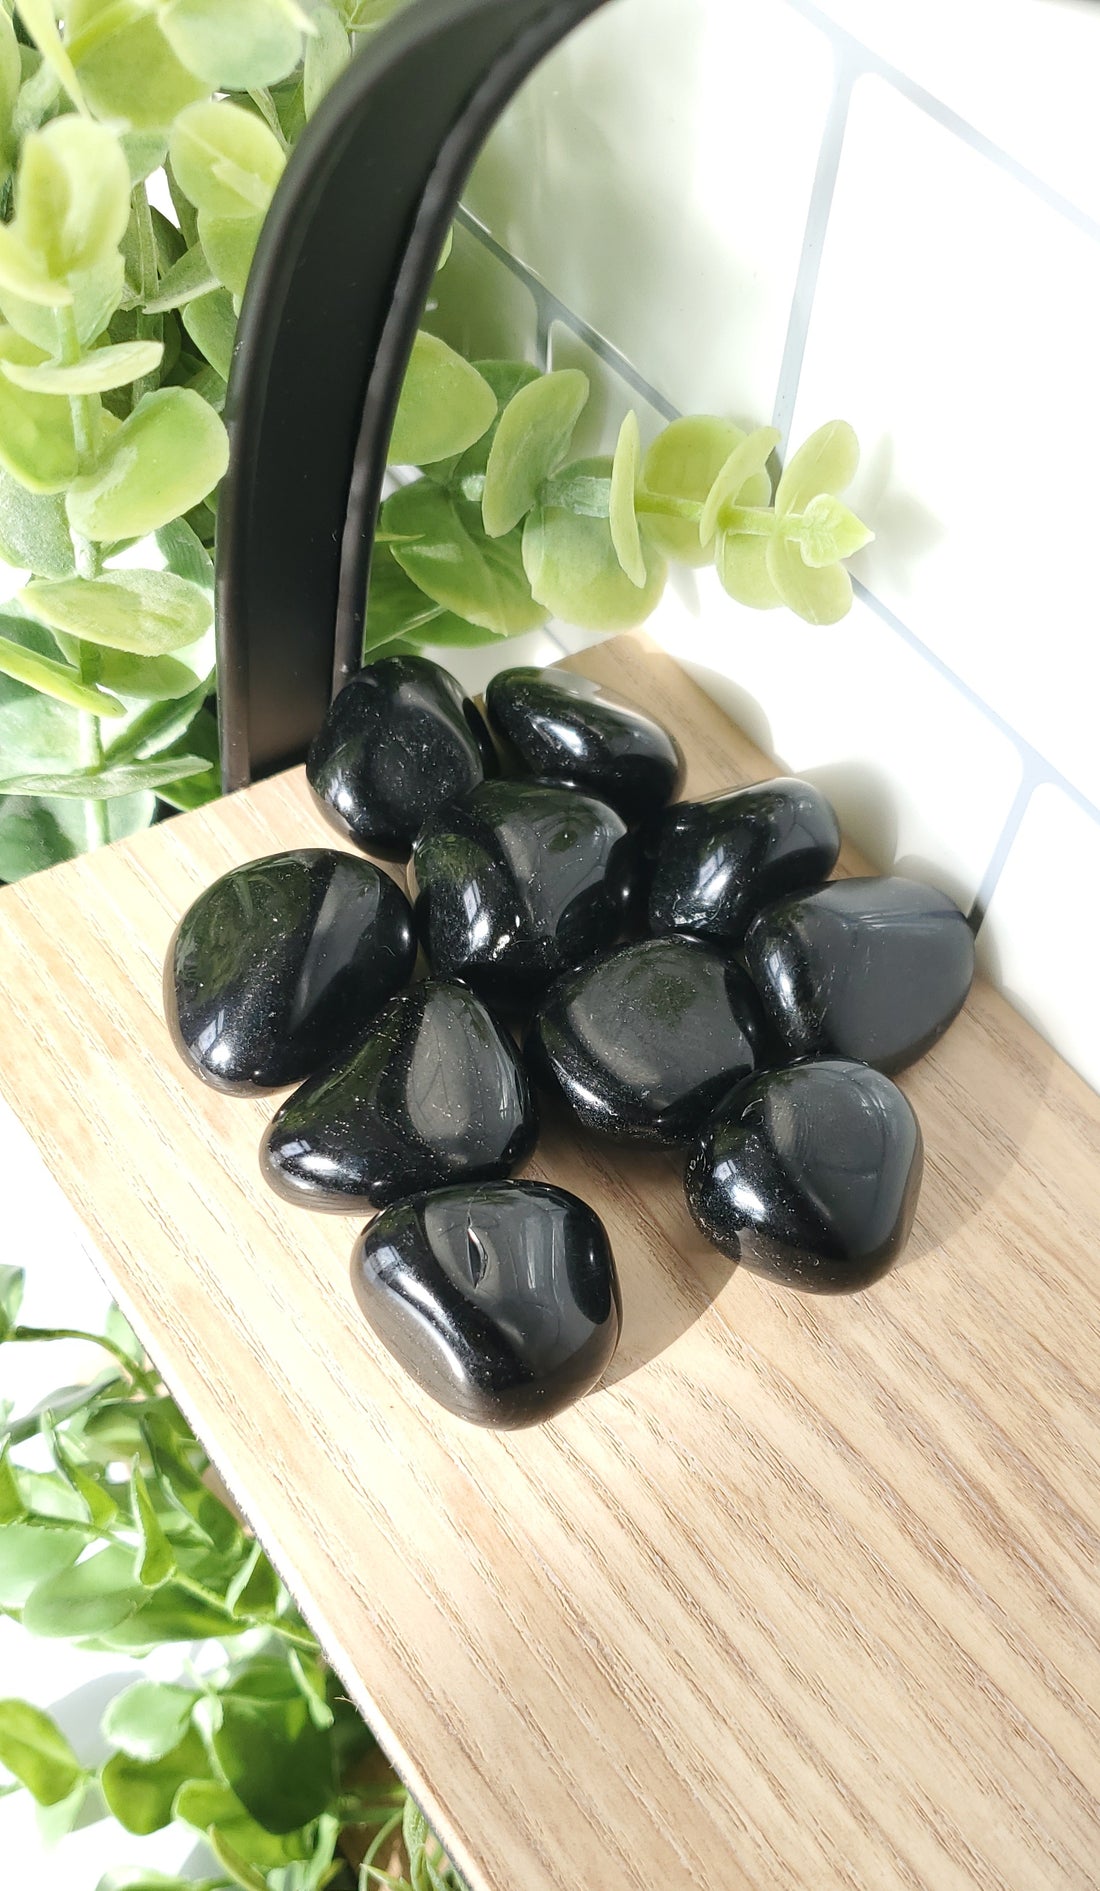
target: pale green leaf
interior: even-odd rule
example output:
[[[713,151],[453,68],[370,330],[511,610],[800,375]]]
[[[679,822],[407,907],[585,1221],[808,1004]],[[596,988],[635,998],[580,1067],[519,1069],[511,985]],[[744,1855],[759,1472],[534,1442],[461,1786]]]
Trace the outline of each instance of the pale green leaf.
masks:
[[[67,281],[70,276],[96,268],[119,248],[130,216],[130,177],[126,159],[116,136],[105,127],[70,113],[55,119],[26,140],[21,156],[15,191],[16,226],[26,249],[42,258],[43,267],[55,280]]]
[[[182,310],[182,319],[186,331],[223,381],[228,381],[236,328],[236,317],[229,292],[221,288],[190,301]]]
[[[66,1799],[85,1776],[69,1742],[49,1716],[28,1702],[8,1699],[0,1702],[0,1763],[29,1790],[40,1805],[49,1806]]]
[[[149,656],[161,656],[186,647],[201,637],[211,623],[212,605],[209,594],[199,586],[168,571],[125,568],[108,570],[100,578],[33,582],[20,595],[20,602],[40,621],[52,629],[108,646],[112,649]]]
[[[321,0],[313,14],[314,33],[306,42],[303,77],[304,105],[307,118],[311,116],[337,77],[347,64],[351,55],[351,44],[340,13],[328,0]]]
[[[147,340],[107,345],[93,350],[79,362],[69,366],[54,363],[26,364],[10,361],[0,362],[3,373],[14,384],[29,391],[69,396],[103,392],[124,386],[154,371],[160,364],[164,351],[162,342]]]
[[[611,475],[609,521],[612,543],[621,567],[632,583],[640,589],[647,583],[648,572],[642,549],[635,497],[641,458],[641,437],[637,414],[631,409],[622,423]]]
[[[73,481],[66,500],[72,528],[93,540],[112,542],[145,535],[192,508],[214,487],[225,471],[228,459],[228,442],[223,422],[197,394],[182,388],[164,388],[145,396],[110,440],[93,470]]]
[[[197,103],[181,113],[173,125],[170,142],[170,158],[177,181],[196,208],[221,217],[242,217],[265,213],[284,167],[285,157],[273,133],[257,116],[229,102]]]
[[[189,698],[196,690],[195,674],[189,665],[170,656],[148,657],[83,644],[89,668],[94,667],[95,680],[100,686],[133,703],[170,704],[174,710],[180,699]]]
[[[73,297],[71,289],[67,284],[52,277],[39,257],[27,249],[17,228],[10,224],[0,224],[0,292],[16,296],[32,304],[50,310],[71,304]]]
[[[196,1692],[177,1686],[140,1680],[114,1697],[105,1710],[102,1721],[103,1732],[108,1739],[131,1758],[144,1762],[161,1759],[180,1745],[190,1724],[192,1709],[199,1696]]]
[[[415,339],[389,446],[389,459],[396,464],[428,465],[464,452],[484,435],[498,413],[495,393],[477,370],[436,336],[420,330]]]
[[[845,490],[855,476],[859,461],[859,445],[854,431],[846,421],[835,420],[817,430],[792,457],[781,478],[775,495],[775,509],[778,516],[804,512],[811,500],[822,493],[835,494]]]
[[[127,161],[131,183],[135,185],[147,179],[163,166],[167,153],[167,136],[162,129],[122,132],[119,141]]]
[[[26,569],[39,576],[57,578],[70,575],[74,568],[74,556],[63,495],[31,493],[4,468],[0,468],[0,558],[18,570]]]
[[[23,1299],[25,1283],[25,1273],[23,1269],[7,1264],[0,1264],[0,1343],[6,1340],[17,1322]]]
[[[83,1526],[65,1527],[46,1527],[40,1521],[9,1521],[0,1530],[0,1609],[21,1610],[34,1589],[45,1580],[71,1567],[88,1543],[88,1532]]]
[[[645,621],[660,601],[667,574],[667,563],[642,530],[641,547],[645,565],[645,584],[638,588],[623,571],[613,543],[608,519],[580,514],[565,506],[540,504],[530,513],[523,534],[523,561],[534,596],[550,612],[579,627],[602,631],[628,630]],[[562,479],[610,481],[611,462],[606,458],[578,462]]]
[[[117,1752],[105,1763],[100,1776],[101,1789],[109,1810],[126,1830],[138,1836],[146,1836],[163,1829],[172,1822],[174,1802],[182,1786],[191,1782],[209,1779],[212,1771],[204,1743],[195,1728],[188,1728],[176,1746],[158,1757],[147,1760],[133,1758],[125,1751]]]
[[[198,216],[198,229],[202,249],[217,281],[234,295],[243,296],[256,246],[264,219],[260,213],[250,217],[220,217],[200,209]]]
[[[178,61],[153,13],[118,7],[117,0],[66,0],[65,12],[70,48],[87,101],[98,116],[137,130],[167,129],[186,106],[208,94],[210,87]]]
[[[726,420],[704,415],[676,419],[658,435],[650,447],[643,463],[641,481],[643,492],[701,508],[733,451],[746,437],[743,431]],[[651,539],[669,555],[692,567],[708,563],[710,553],[700,540],[698,518],[678,518],[645,509]],[[743,504],[767,505],[771,496],[771,483],[766,471],[751,477],[742,490]]]
[[[851,557],[874,539],[874,533],[835,496],[823,491],[808,504],[803,513],[799,537],[803,559],[808,566],[819,568]]]
[[[734,448],[717,476],[705,502],[699,528],[701,545],[709,547],[719,527],[723,509],[740,501],[745,504],[754,503],[745,494],[746,487],[761,475],[771,454],[781,437],[777,430],[768,427],[758,429],[746,437]]]
[[[302,37],[299,25],[271,0],[168,0],[158,10],[159,23],[171,47],[183,64],[211,87],[221,91],[247,91],[269,86],[289,75],[301,57]]]
[[[66,303],[70,303],[79,343],[85,347],[100,336],[121,302],[125,285],[125,268],[121,252],[113,251],[93,268],[69,276]],[[54,309],[5,290],[0,296],[0,304],[13,329],[42,351],[43,356],[53,356],[57,346],[57,319]]]
[[[844,566],[833,563],[819,570],[806,566],[797,542],[773,538],[767,544],[767,568],[775,588],[785,605],[810,624],[824,626],[838,622],[850,610],[853,596],[851,579]]]
[[[100,717],[115,718],[125,715],[124,706],[115,698],[96,686],[84,682],[75,668],[39,654],[0,635],[0,673],[73,707]],[[2,788],[0,792],[13,793],[54,792],[50,790]]]
[[[10,1461],[6,1439],[0,1437],[0,1530],[11,1524],[19,1522],[27,1515],[27,1508]]]
[[[587,376],[578,370],[565,369],[530,380],[513,395],[499,416],[486,468],[482,503],[485,527],[490,537],[500,537],[514,529],[532,508],[546,479],[561,465],[591,390]]]
[[[205,757],[189,755],[123,764],[96,772],[77,771],[65,776],[26,775],[0,779],[0,794],[107,800],[117,796],[155,790],[163,783],[206,771],[208,764]]]
[[[26,391],[0,374],[0,462],[11,475],[30,490],[39,493],[57,492],[69,484],[77,473],[77,456],[69,401],[54,395]],[[38,366],[43,358],[39,350],[9,327],[0,329],[0,365]]]
[[[418,588],[449,612],[504,637],[537,628],[549,614],[533,597],[524,570],[519,532],[492,541],[485,535],[479,506],[459,498],[425,479],[399,490],[386,503],[383,516],[386,528],[394,533],[393,556]]]
[[[782,603],[769,572],[767,558],[768,538],[729,532],[719,532],[715,560],[718,577],[727,593],[738,602],[755,609],[772,609]]]
[[[84,105],[82,90],[72,62],[59,34],[52,0],[17,0],[17,9],[30,37],[78,110],[82,110]]]
[[[162,277],[155,295],[145,302],[146,314],[154,314],[179,308],[218,287],[218,281],[200,245],[196,245],[187,251]]]

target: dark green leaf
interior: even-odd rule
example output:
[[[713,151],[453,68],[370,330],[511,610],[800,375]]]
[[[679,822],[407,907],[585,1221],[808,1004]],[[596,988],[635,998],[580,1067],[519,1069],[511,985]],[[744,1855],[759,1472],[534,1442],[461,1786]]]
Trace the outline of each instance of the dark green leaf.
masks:
[[[218,279],[211,268],[201,245],[197,244],[186,252],[167,272],[159,283],[156,294],[145,303],[146,314],[160,313],[180,308],[199,297],[218,289]]]
[[[51,1419],[46,1418],[42,1429],[59,1472],[66,1480],[84,1505],[90,1522],[98,1529],[109,1528],[119,1517],[119,1509],[113,1498],[89,1469],[85,1468],[67,1448]]]
[[[203,355],[223,381],[228,381],[237,321],[229,292],[222,287],[213,292],[190,301],[183,310],[182,318],[185,329]]]
[[[389,546],[381,545],[376,548],[372,568],[366,626],[365,651],[369,653],[399,640],[436,643],[463,643],[471,638],[481,642],[494,635],[469,624],[428,597],[412,581],[396,561]]]
[[[114,742],[109,743],[106,752],[108,762],[112,765],[157,754],[180,741],[191,727],[209,692],[205,681],[183,698],[156,703],[131,723]],[[192,745],[184,743],[183,748],[189,751]],[[201,747],[201,742],[196,742],[193,747]]]
[[[386,503],[383,515],[385,527],[397,536],[392,546],[393,556],[418,588],[455,615],[504,637],[537,628],[550,613],[534,600],[524,571],[521,534],[517,531],[495,541],[487,538],[478,505],[458,498],[426,479],[399,490]]]
[[[311,1849],[308,1834],[299,1832],[276,1835],[269,1832],[253,1819],[230,1788],[218,1782],[194,1781],[180,1789],[175,1805],[175,1815],[205,1834],[213,1827],[226,1838],[237,1854],[264,1871],[276,1869],[296,1859],[308,1857]]]
[[[137,1654],[165,1643],[230,1637],[242,1633],[247,1625],[213,1604],[208,1604],[169,1580],[156,1590],[140,1590],[142,1600],[134,1611],[111,1628],[97,1634],[98,1642],[114,1651]],[[132,1552],[128,1552],[129,1572],[132,1579]]]
[[[158,751],[166,762],[183,754],[198,754],[204,758],[203,770],[164,782],[158,790],[160,798],[175,808],[186,810],[205,805],[221,793],[217,722],[208,710],[200,709],[184,737],[164,751]]]
[[[0,879],[11,882],[77,856],[89,847],[84,803],[74,799],[49,799],[10,796],[0,800]],[[152,794],[137,794],[107,802],[108,839],[117,840],[148,827],[156,809]]]
[[[133,1758],[125,1752],[115,1753],[104,1765],[100,1778],[101,1787],[110,1812],[128,1832],[143,1836],[162,1829],[172,1821],[175,1797],[186,1783],[209,1780],[213,1775],[205,1743],[194,1728],[189,1728],[180,1742],[165,1754],[147,1763]]]
[[[213,1737],[214,1751],[222,1773],[250,1815],[270,1833],[288,1833],[306,1824],[325,1810],[334,1790],[331,1748],[325,1731],[315,1725],[310,1709],[293,1676],[283,1667],[277,1689],[274,1679],[267,1682],[270,1693],[251,1699],[238,1688],[222,1695],[222,1724]]]
[[[136,1567],[139,1582],[146,1588],[157,1588],[176,1570],[176,1557],[165,1534],[139,1467],[135,1466],[131,1474],[131,1497],[135,1521],[141,1533],[141,1538]]]
[[[242,1887],[242,1891],[268,1891],[268,1880],[257,1868],[244,1859],[218,1827],[212,1825],[207,1834],[207,1842],[216,1857],[236,1884]]]
[[[52,1806],[66,1799],[84,1778],[84,1773],[68,1741],[48,1715],[24,1700],[0,1700],[0,1763],[29,1790],[40,1806]]]
[[[179,1747],[189,1727],[192,1709],[200,1695],[182,1687],[139,1680],[109,1702],[102,1721],[103,1732],[110,1741],[132,1759],[147,1763],[162,1759]]]
[[[155,541],[169,571],[211,592],[214,580],[213,565],[210,554],[190,524],[183,518],[178,518],[159,529],[155,535]]]

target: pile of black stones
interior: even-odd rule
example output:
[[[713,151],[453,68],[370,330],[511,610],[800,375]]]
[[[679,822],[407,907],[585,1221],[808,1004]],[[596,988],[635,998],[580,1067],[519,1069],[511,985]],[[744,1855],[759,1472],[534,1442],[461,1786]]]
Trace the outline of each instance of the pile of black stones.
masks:
[[[472,1422],[510,1428],[547,1419],[591,1388],[607,1370],[619,1339],[622,1300],[609,1239],[594,1210],[566,1189],[512,1177],[536,1148],[538,1089],[594,1137],[687,1154],[683,1188],[697,1228],[724,1254],[784,1285],[822,1294],[864,1287],[884,1273],[907,1243],[924,1161],[919,1123],[891,1076],[927,1052],[962,1008],[974,974],[973,935],[955,903],[930,887],[898,876],[832,879],[841,841],[833,808],[809,781],[781,778],[679,803],[684,758],[659,723],[578,675],[518,667],[496,676],[487,693],[487,720],[445,669],[417,656],[393,656],[368,665],[341,692],[310,752],[307,777],[321,809],[345,839],[383,860],[408,861],[408,899],[387,871],[347,851],[301,848],[228,871],[186,913],[168,951],[164,1002],[175,1044],[191,1069],[220,1091],[251,1097],[295,1086],[264,1135],[259,1160],[272,1189],[303,1208],[376,1216],[356,1241],[351,1270],[360,1308],[391,1353],[442,1406]]]

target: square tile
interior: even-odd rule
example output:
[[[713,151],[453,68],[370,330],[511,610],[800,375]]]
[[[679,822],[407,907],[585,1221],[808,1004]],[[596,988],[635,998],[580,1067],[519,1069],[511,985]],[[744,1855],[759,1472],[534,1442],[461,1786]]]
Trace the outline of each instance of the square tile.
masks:
[[[833,415],[846,415],[859,433],[864,457],[850,501],[879,536],[854,565],[870,589],[987,702],[1087,795],[1100,801],[1100,748],[1095,735],[1100,653],[1096,632],[1095,537],[1100,508],[1100,465],[1094,443],[1100,431],[1100,245],[880,80],[863,78],[856,86],[821,267],[793,430],[795,443]]]
[[[1095,948],[1100,929],[1100,823],[1054,785],[1039,786],[1030,803],[991,900],[979,936],[979,959],[986,973],[1095,1089],[1100,1090],[1100,991],[1095,978]]]
[[[833,801],[845,831],[882,871],[895,870],[938,885],[969,910],[984,876],[1019,786],[1022,769],[1017,749],[962,694],[859,600],[839,626],[813,629],[785,610],[756,614],[728,600],[711,572],[702,572],[694,600],[686,583],[671,589],[649,629],[783,769],[813,780]]]
[[[833,62],[825,36],[781,0],[631,0],[602,13],[572,35],[530,80],[494,134],[471,182],[466,199],[473,213],[565,303],[639,366],[651,384],[683,411],[714,410],[757,425],[771,416],[823,128],[833,89]]]

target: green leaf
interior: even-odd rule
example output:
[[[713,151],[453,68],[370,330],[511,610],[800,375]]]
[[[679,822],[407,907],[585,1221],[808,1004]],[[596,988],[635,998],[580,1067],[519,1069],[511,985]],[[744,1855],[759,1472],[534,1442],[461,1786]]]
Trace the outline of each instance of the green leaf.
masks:
[[[24,1295],[25,1270],[3,1263],[0,1267],[0,1343],[6,1340],[17,1323]]]
[[[128,1757],[145,1763],[160,1760],[178,1748],[189,1728],[194,1704],[200,1697],[196,1692],[177,1686],[142,1680],[127,1688],[110,1702],[103,1715],[102,1726],[105,1736]]]
[[[126,569],[110,570],[98,578],[31,583],[20,595],[20,602],[43,624],[69,635],[86,638],[114,649],[147,656],[165,655],[194,643],[209,627],[213,610],[208,592],[166,570]]]
[[[614,547],[608,519],[580,514],[564,506],[540,504],[529,515],[523,535],[523,560],[534,596],[548,611],[572,624],[599,631],[625,630],[640,624],[652,613],[663,592],[667,570],[663,556],[650,544],[643,524],[641,547],[645,565],[645,584],[638,588],[623,571]],[[612,463],[604,458],[578,462],[564,478],[609,480]]]
[[[705,502],[699,528],[701,545],[707,546],[711,544],[719,527],[724,508],[741,500],[751,482],[758,480],[781,436],[775,428],[759,428],[742,440],[731,453],[717,476]],[[746,497],[744,503],[751,503]]]
[[[132,186],[141,183],[163,167],[167,153],[167,138],[160,129],[121,133],[119,141],[126,159]]]
[[[533,599],[524,571],[519,531],[493,541],[485,535],[479,506],[447,492],[428,480],[421,480],[392,494],[383,511],[384,526],[395,534],[393,556],[420,590],[453,614],[504,637],[537,628],[549,613]]]
[[[803,513],[799,541],[804,562],[810,567],[821,568],[852,556],[873,540],[874,534],[839,499],[824,491],[809,502]]]
[[[74,296],[68,286],[52,277],[40,258],[26,248],[18,227],[12,224],[0,224],[0,291],[11,294],[49,310],[71,304]]]
[[[27,1513],[26,1503],[10,1462],[7,1442],[4,1438],[0,1443],[0,1529],[23,1520]]]
[[[158,528],[198,503],[220,481],[228,461],[228,442],[223,422],[198,395],[182,388],[164,388],[145,396],[109,441],[93,471],[73,481],[66,500],[72,528],[92,540],[111,542],[141,536]]]
[[[129,19],[113,0],[66,0],[66,22],[72,54],[87,101],[99,117],[128,125],[131,131],[166,129],[188,104],[207,95],[210,88],[177,59],[153,14],[136,17],[132,8]]]
[[[252,1818],[230,1788],[218,1782],[192,1781],[183,1786],[176,1797],[174,1815],[206,1835],[215,1828],[241,1857],[262,1870],[274,1870],[294,1860],[309,1857],[309,1837],[300,1833],[276,1835],[268,1832]]]
[[[116,250],[94,267],[69,277],[66,304],[70,303],[79,343],[84,346],[98,338],[118,308],[125,288],[124,259]],[[57,346],[57,324],[54,310],[5,290],[0,295],[0,304],[12,328],[41,351],[42,357],[52,356]]]
[[[635,497],[641,458],[641,436],[637,414],[631,409],[622,423],[611,475],[609,525],[613,546],[622,569],[636,587],[641,588],[647,583],[647,566],[643,555]]]
[[[121,1545],[111,1545],[83,1561],[44,1578],[28,1596],[23,1611],[23,1623],[30,1633],[50,1638],[82,1639],[109,1631],[134,1614],[147,1593],[133,1578],[133,1552]]]
[[[106,748],[107,759],[111,764],[146,758],[168,749],[186,735],[209,693],[208,686],[205,681],[183,698],[158,701],[148,710],[138,717]],[[157,669],[172,659],[139,660]],[[195,752],[201,747],[201,742],[196,740]]]
[[[198,213],[198,227],[201,245],[217,281],[235,296],[243,296],[256,246],[264,220],[263,215],[230,218],[214,216],[205,210]]]
[[[130,702],[175,703],[194,694],[196,687],[194,671],[185,664],[171,657],[146,657],[85,645],[88,663],[94,662],[98,684]],[[199,697],[200,705],[206,694],[205,681]]]
[[[51,0],[17,0],[19,14],[29,35],[78,110],[83,110],[84,98],[72,62],[59,34]]]
[[[182,517],[159,529],[155,536],[157,546],[167,568],[177,576],[187,579],[212,593],[214,579],[212,558],[190,524]]]
[[[823,493],[835,494],[845,490],[855,476],[859,461],[859,445],[854,431],[847,422],[838,420],[827,423],[813,434],[795,454],[782,475],[775,496],[775,509],[778,517],[804,512],[812,499]]]
[[[20,644],[0,635],[0,672],[73,707],[101,717],[112,718],[125,716],[124,706],[114,697],[95,686],[82,682],[76,669],[40,655]],[[40,792],[36,790],[0,788],[0,792]]]
[[[39,1521],[8,1521],[0,1529],[0,1608],[19,1611],[39,1584],[72,1567],[88,1542],[88,1532],[82,1525],[50,1527]]]
[[[301,1692],[314,1725],[325,1732],[333,1727],[335,1718],[333,1710],[328,1702],[326,1688],[326,1670],[320,1660],[306,1662],[298,1650],[292,1647],[288,1652],[288,1665]]]
[[[797,542],[780,539],[768,540],[766,553],[768,573],[783,603],[810,624],[824,626],[838,622],[850,610],[853,596],[851,578],[843,566],[834,563],[822,569],[814,569],[806,565]]]
[[[437,337],[422,330],[416,335],[389,446],[389,460],[397,464],[428,465],[463,453],[485,434],[497,414],[497,400],[490,386],[473,366]]]
[[[175,1797],[187,1783],[211,1779],[212,1770],[204,1743],[195,1729],[189,1727],[178,1744],[162,1755],[148,1761],[133,1758],[125,1751],[116,1753],[102,1766],[100,1785],[109,1810],[126,1830],[136,1835],[145,1836],[162,1829],[172,1822]]]
[[[207,1833],[207,1842],[219,1862],[229,1874],[234,1883],[242,1887],[242,1891],[268,1891],[268,1880],[259,1870],[244,1859],[221,1831],[213,1825]]]
[[[46,1417],[41,1427],[58,1470],[86,1508],[89,1523],[97,1530],[109,1529],[119,1516],[119,1507],[90,1471],[83,1466],[68,1450],[51,1419]]]
[[[17,386],[32,392],[69,396],[102,392],[124,386],[154,371],[160,364],[164,350],[161,341],[135,341],[101,347],[84,356],[80,362],[67,366],[51,362],[40,364],[24,364],[9,360],[0,363],[4,376]]]
[[[189,301],[182,311],[182,319],[185,330],[222,379],[228,381],[236,331],[237,319],[229,292],[223,288]]]
[[[170,0],[159,9],[158,20],[173,50],[184,65],[214,89],[222,91],[247,91],[270,86],[291,73],[301,57],[302,38],[299,26],[270,0]]]
[[[53,493],[65,488],[76,475],[77,459],[70,404],[55,395],[31,392],[15,386],[6,376],[0,375],[0,464],[21,483],[35,493]],[[43,359],[40,351],[11,328],[0,328],[0,364],[37,365]]]
[[[304,105],[307,118],[312,116],[321,100],[349,61],[351,56],[351,44],[341,16],[335,7],[322,0],[313,11],[314,34],[306,40],[303,80]]]
[[[197,244],[185,252],[161,279],[156,294],[145,303],[146,313],[150,315],[176,309],[218,288],[218,279],[209,263],[201,245]]]
[[[24,1700],[0,1700],[0,1763],[29,1790],[38,1803],[45,1806],[54,1805],[68,1797],[85,1776],[68,1741],[48,1715]]]
[[[73,859],[88,849],[85,809],[80,801],[10,796],[0,800],[0,878],[12,882],[66,860]],[[107,802],[108,840],[122,839],[149,826],[157,807],[152,795],[141,794]]]
[[[161,784],[204,772],[208,765],[205,757],[189,755],[123,764],[98,771],[77,771],[65,776],[29,775],[0,778],[0,794],[72,797],[84,799],[109,800],[115,797],[158,788]]]
[[[487,431],[465,453],[432,465],[427,471],[432,480],[449,487],[460,496],[480,501],[489,459],[503,413],[517,391],[541,378],[538,370],[526,362],[490,359],[477,361],[473,364],[490,387],[497,401],[497,414]]]
[[[119,249],[130,215],[130,181],[128,165],[116,136],[106,128],[78,115],[63,115],[30,136],[23,146],[15,190],[16,226],[26,249],[39,257],[47,274],[56,281],[67,281],[72,275],[95,269]]]
[[[491,538],[501,537],[513,529],[531,510],[546,479],[561,465],[591,391],[587,376],[578,370],[562,370],[529,380],[510,399],[500,415],[487,462],[482,503],[485,528]]]
[[[495,634],[473,626],[437,604],[416,586],[396,561],[389,546],[378,544],[373,558],[366,621],[365,652],[369,653],[399,641],[464,644],[470,639],[481,644]]]
[[[768,538],[761,536],[753,536],[731,532],[719,532],[715,559],[718,576],[726,592],[737,601],[751,608],[770,609],[780,605],[782,600],[770,576],[767,560]]]
[[[70,575],[74,569],[74,557],[64,500],[61,495],[32,493],[6,470],[0,467],[0,557],[16,569],[27,569],[39,576],[58,578]]]
[[[745,433],[730,422],[711,416],[690,416],[675,420],[657,436],[647,452],[642,469],[642,492],[702,507],[732,452],[745,441]],[[698,567],[708,562],[709,552],[701,542],[697,520],[676,518],[646,511],[650,536],[667,554],[688,565]],[[745,505],[767,505],[771,498],[771,483],[765,471],[751,478],[742,490]]]
[[[196,754],[204,758],[203,770],[177,776],[161,784],[158,790],[159,798],[175,808],[185,811],[204,805],[219,796],[221,791],[217,721],[206,709],[199,711],[184,737],[162,752],[165,762]]]
[[[135,1521],[140,1529],[141,1537],[136,1566],[138,1580],[145,1588],[157,1588],[177,1569],[176,1556],[165,1534],[153,1505],[143,1476],[139,1467],[135,1466],[131,1474],[131,1496]]]
[[[170,142],[170,159],[176,179],[195,208],[219,217],[249,217],[266,212],[286,161],[273,132],[255,115],[229,102],[197,103],[181,113],[173,125]]]
[[[213,1751],[223,1775],[251,1817],[268,1832],[284,1834],[304,1826],[325,1810],[334,1790],[331,1747],[326,1731],[316,1726],[307,1703],[294,1678],[283,1665],[271,1673],[265,1673],[257,1694],[246,1693],[239,1682],[221,1697],[221,1725],[213,1736]]]
[[[140,1591],[145,1599],[136,1610],[110,1629],[97,1633],[97,1642],[118,1653],[138,1654],[163,1644],[212,1638],[226,1639],[243,1633],[246,1625],[214,1605],[193,1596],[170,1579],[157,1589]]]

